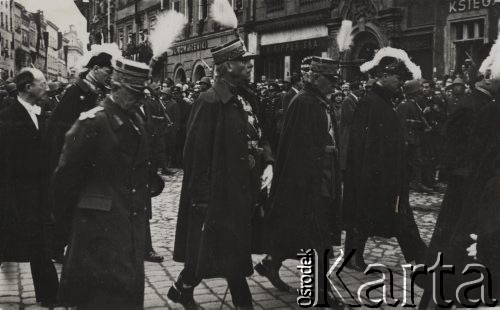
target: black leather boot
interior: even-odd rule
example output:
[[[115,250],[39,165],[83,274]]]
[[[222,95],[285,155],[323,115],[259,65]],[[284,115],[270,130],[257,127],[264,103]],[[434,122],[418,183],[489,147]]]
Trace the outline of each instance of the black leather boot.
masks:
[[[195,301],[193,295],[194,287],[187,288],[183,286],[182,282],[178,281],[172,285],[167,294],[167,297],[172,301],[176,303],[180,303],[185,309],[191,310],[195,310],[200,309],[198,305]]]
[[[279,290],[285,292],[293,292],[293,289],[282,280],[279,275],[279,267],[275,267],[270,260],[264,260],[257,264],[254,268],[257,273],[262,276],[268,278],[272,285]]]

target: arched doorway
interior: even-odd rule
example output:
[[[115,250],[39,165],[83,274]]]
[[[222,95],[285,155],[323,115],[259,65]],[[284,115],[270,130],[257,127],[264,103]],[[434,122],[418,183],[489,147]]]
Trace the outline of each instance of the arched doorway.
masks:
[[[186,81],[186,75],[184,69],[179,65],[175,72],[174,76],[174,80],[175,84],[180,83],[185,83]]]
[[[354,37],[353,42],[353,46],[350,52],[347,56],[344,76],[349,80],[356,80],[360,79],[363,75],[359,70],[359,66],[365,62],[371,60],[374,56],[377,51],[381,48],[381,44],[374,33],[367,31],[362,31],[357,33]]]
[[[202,78],[206,76],[205,68],[201,64],[197,64],[199,65],[196,65],[193,71],[193,75],[192,80],[194,82],[198,81]]]

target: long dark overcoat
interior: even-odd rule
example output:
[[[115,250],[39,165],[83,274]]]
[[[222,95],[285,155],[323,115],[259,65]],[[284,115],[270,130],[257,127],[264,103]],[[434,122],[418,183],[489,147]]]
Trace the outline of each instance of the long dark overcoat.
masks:
[[[76,121],[81,113],[89,110],[93,108],[97,105],[98,94],[85,82],[81,79],[79,79],[68,88],[58,104],[53,111],[47,125],[48,129],[49,145],[49,165],[51,174],[57,166],[64,143],[65,135]]]
[[[247,276],[253,273],[251,254],[251,218],[253,210],[253,204],[250,184],[251,180],[247,134],[247,115],[235,95],[235,91],[222,81],[217,81],[212,88],[201,94],[195,103],[190,120],[184,152],[184,176],[177,222],[174,252],[174,260],[195,266],[199,277],[204,278],[233,276],[240,274]],[[195,206],[206,203],[206,210]]]
[[[37,117],[40,130],[38,130],[26,110],[17,100],[0,112],[0,261],[29,261],[33,255],[39,255],[44,248],[44,242],[43,237],[44,225],[49,219],[47,211],[47,186],[48,182],[45,163],[46,155],[46,148],[44,148],[44,119],[42,115]]]
[[[476,150],[476,160],[472,176],[472,184],[468,202],[471,202],[470,209],[475,211],[472,219],[466,212],[459,223],[465,223],[472,224],[471,230],[478,234],[477,255],[479,261],[491,271],[493,283],[493,297],[497,299],[500,297],[500,207],[500,105],[498,101],[488,105],[479,113],[474,130],[477,135],[476,141],[472,145],[472,149]]]
[[[345,225],[349,228],[355,228],[369,236],[394,237],[402,224],[401,219],[413,221],[413,214],[408,203],[407,163],[405,159],[404,136],[402,122],[391,101],[393,94],[376,83],[371,91],[360,100],[352,123],[346,169],[344,195],[344,205],[349,207],[343,210]]]
[[[491,104],[492,98],[485,93],[475,89],[471,94],[462,98],[458,105],[457,109],[451,116],[444,130],[445,134],[443,165],[448,174],[448,185],[437,220],[432,238],[426,253],[425,264],[432,265],[436,260],[439,252],[443,253],[445,262],[456,264],[458,269],[470,260],[465,250],[470,243],[469,234],[475,231],[476,217],[478,202],[482,200],[481,193],[485,185],[484,174],[479,177],[473,174],[476,169],[484,170],[485,165],[492,171],[491,162],[482,162],[478,159],[484,158],[483,150],[487,149],[485,141],[490,141],[494,135],[494,127],[489,130],[482,129],[483,124],[479,123],[478,114],[483,108]],[[455,287],[461,283],[448,283],[444,294],[448,298],[454,298]],[[490,147],[496,145],[491,142]]]
[[[350,129],[352,125],[354,113],[356,109],[359,102],[359,97],[357,97],[358,93],[355,94],[350,94],[346,97],[342,103],[340,122],[339,131],[339,161],[341,170],[344,171],[346,168],[347,155],[350,136]]]
[[[285,117],[284,126],[276,160],[271,196],[272,205],[266,221],[269,254],[275,254],[295,259],[299,249],[331,246],[336,238],[331,234],[335,231],[339,233],[339,224],[337,220],[340,213],[340,183],[337,152],[334,156],[329,177],[332,184],[333,200],[332,205],[325,205],[322,192],[325,162],[325,147],[332,144],[332,139],[328,130],[328,122],[326,105],[327,101],[318,91],[308,86],[293,98]],[[332,121],[335,125],[334,113],[330,112]]]
[[[66,136],[66,143],[53,179],[53,189],[58,221],[73,219],[72,231],[63,267],[59,297],[62,304],[77,305],[90,301],[101,306],[111,305],[125,309],[132,308],[142,309],[144,292],[144,250],[145,222],[147,218],[147,205],[150,199],[149,192],[149,146],[144,124],[140,122],[141,117],[137,114],[135,125],[131,122],[132,117],[108,98],[103,102],[103,111],[90,110],[89,115],[78,120]]]

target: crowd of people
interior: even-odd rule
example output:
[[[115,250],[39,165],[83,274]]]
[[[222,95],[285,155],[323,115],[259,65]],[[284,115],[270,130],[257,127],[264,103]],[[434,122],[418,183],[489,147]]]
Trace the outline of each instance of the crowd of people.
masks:
[[[204,278],[225,277],[236,309],[252,309],[252,297],[246,278],[255,270],[281,291],[295,291],[279,277],[279,271],[285,259],[296,259],[299,249],[327,250],[341,243],[341,231],[346,230],[345,252],[356,251],[349,268],[366,269],[363,253],[369,236],[397,237],[407,262],[433,264],[437,252],[444,252],[460,265],[468,261],[466,250],[471,232],[479,236],[476,255],[496,273],[498,252],[485,247],[496,239],[495,187],[498,183],[498,106],[493,101],[500,87],[500,79],[488,70],[476,80],[458,75],[432,80],[422,79],[420,69],[398,50],[386,47],[360,68],[367,78],[360,81],[341,81],[336,61],[319,57],[305,57],[300,70],[283,80],[266,80],[250,84],[252,66],[243,43],[240,38],[212,50],[217,77],[176,84],[171,80],[151,81],[149,66],[102,52],[91,57],[73,84],[49,83],[38,69],[23,68],[13,80],[4,81],[0,87],[0,226],[0,261],[30,262],[37,300],[44,306],[77,306],[81,309],[142,309],[144,296],[144,261],[161,262],[164,258],[153,250],[149,220],[154,212],[150,199],[160,193],[165,185],[158,173],[169,175],[184,171],[174,246],[174,260],[185,266],[166,295],[190,310],[197,307],[192,291]],[[442,189],[437,182],[449,184],[430,247],[421,240],[409,201],[409,188],[427,193]],[[327,285],[317,287],[320,304],[343,307]],[[432,294],[427,283],[418,284],[426,289],[422,303],[426,309]],[[253,267],[251,253],[266,254],[260,263]],[[64,263],[60,282],[53,263]],[[328,266],[327,256],[319,255],[320,266]]]

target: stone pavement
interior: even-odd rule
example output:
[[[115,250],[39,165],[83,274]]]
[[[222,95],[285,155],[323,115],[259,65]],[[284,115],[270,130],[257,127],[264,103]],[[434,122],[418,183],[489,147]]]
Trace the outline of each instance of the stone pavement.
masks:
[[[177,207],[181,187],[182,175],[180,171],[176,175],[164,178],[167,182],[164,192],[153,200],[153,212],[154,216],[151,222],[151,226],[155,250],[166,258],[162,264],[150,263],[145,263],[146,275],[145,302],[145,309],[183,309],[178,305],[171,303],[166,296],[167,291],[182,268],[182,264],[173,262],[172,255],[176,221]],[[0,310],[21,309],[44,309],[36,304],[29,263],[5,263],[1,265],[0,276]],[[403,296],[403,282],[401,264],[405,263],[396,239],[371,238],[366,246],[365,257],[367,263],[383,263],[394,270],[394,291],[395,298]],[[264,278],[255,273],[248,281],[253,297],[255,309],[302,309],[296,304],[297,294],[279,292]],[[422,238],[427,244],[431,238],[442,194],[424,195],[412,193],[411,201]],[[227,286],[225,280],[221,279],[204,280],[195,291],[195,299],[205,309],[232,309],[231,297],[229,293],[225,296]],[[342,278],[354,295],[360,285],[374,279],[379,279],[381,276],[366,275],[350,269],[345,269]],[[289,260],[281,270],[281,278],[295,288],[300,287],[300,274],[297,268],[297,261]],[[253,259],[255,263],[260,261],[262,255],[254,255]],[[417,302],[422,291],[416,287]],[[381,291],[374,293],[372,298],[380,296]],[[61,265],[56,265],[60,273]]]

